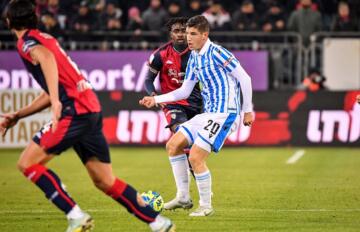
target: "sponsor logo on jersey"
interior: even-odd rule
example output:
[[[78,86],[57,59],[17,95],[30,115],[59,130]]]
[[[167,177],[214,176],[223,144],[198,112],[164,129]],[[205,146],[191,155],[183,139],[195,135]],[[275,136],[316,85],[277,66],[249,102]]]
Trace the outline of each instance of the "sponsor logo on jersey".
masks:
[[[166,64],[172,64],[174,63],[170,60],[168,60],[167,59]]]
[[[226,67],[230,62],[231,64],[231,62],[234,58],[235,57],[230,57],[229,59],[224,62],[223,66]]]

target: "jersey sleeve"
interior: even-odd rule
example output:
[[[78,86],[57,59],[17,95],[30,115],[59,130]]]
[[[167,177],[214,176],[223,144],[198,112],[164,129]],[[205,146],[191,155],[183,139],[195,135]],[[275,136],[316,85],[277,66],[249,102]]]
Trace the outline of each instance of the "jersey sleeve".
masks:
[[[185,80],[180,88],[174,90],[165,94],[154,96],[155,102],[157,103],[172,102],[184,99],[187,99],[191,94],[197,82],[195,81],[189,80]]]
[[[148,61],[149,71],[150,71],[155,74],[157,74],[161,69],[163,65],[160,53],[160,51],[155,51],[150,57]]]
[[[213,57],[216,63],[223,68],[228,72],[232,72],[236,67],[236,66],[240,64],[238,60],[236,58],[231,52],[224,48],[219,46],[219,47],[214,48],[213,55]]]
[[[241,89],[243,100],[242,111],[248,113],[246,112],[251,112],[253,111],[252,104],[252,85],[250,76],[247,73],[241,66],[242,65],[237,65],[235,69],[230,73],[228,74],[239,81]]]
[[[195,63],[192,53],[191,53],[188,61],[186,69],[185,76],[184,80],[190,80],[195,81],[193,80],[197,81],[197,76],[195,70]]]

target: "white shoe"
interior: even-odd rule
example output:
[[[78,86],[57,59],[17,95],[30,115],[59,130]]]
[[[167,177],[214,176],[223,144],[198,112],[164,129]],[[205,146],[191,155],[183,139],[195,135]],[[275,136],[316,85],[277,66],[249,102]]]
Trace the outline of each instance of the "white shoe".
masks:
[[[178,208],[189,209],[191,209],[193,206],[192,200],[190,199],[187,201],[182,201],[177,198],[174,198],[174,199],[164,204],[164,209],[167,210],[174,210]]]
[[[199,206],[196,210],[189,214],[189,216],[196,217],[200,217],[209,216],[213,214],[214,213],[214,209],[211,207],[209,207]]]
[[[174,232],[176,231],[175,224],[172,223],[170,219],[165,217],[161,216],[164,220],[164,222],[162,226],[160,226],[162,227],[156,230],[151,230],[154,232]]]
[[[66,231],[67,232],[90,232],[94,227],[94,221],[89,214],[85,213],[84,212],[84,216],[78,219],[70,219],[69,221],[69,225]]]

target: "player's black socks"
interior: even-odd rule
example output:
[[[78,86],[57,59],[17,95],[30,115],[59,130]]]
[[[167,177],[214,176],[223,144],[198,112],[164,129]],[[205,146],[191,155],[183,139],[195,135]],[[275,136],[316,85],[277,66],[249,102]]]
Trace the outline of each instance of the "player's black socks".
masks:
[[[107,191],[107,195],[111,196],[111,197],[125,207],[128,211],[129,212],[133,214],[138,218],[146,223],[150,223],[153,222],[159,213],[155,212],[150,206],[146,206],[144,207],[139,205],[137,199],[137,192],[133,187],[122,181],[118,179],[116,179],[114,184],[111,188],[111,189]]]
[[[63,188],[61,181],[57,175],[53,172],[40,164],[36,164],[28,168],[24,171],[24,175],[34,183],[44,192],[46,197],[62,211],[67,215],[76,204],[74,201]]]

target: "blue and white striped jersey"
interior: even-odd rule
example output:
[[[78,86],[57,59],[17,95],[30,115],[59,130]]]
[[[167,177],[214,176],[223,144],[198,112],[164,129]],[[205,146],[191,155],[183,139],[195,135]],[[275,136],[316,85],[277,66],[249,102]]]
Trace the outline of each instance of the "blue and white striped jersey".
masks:
[[[229,75],[237,66],[241,66],[239,62],[231,52],[219,45],[213,43],[208,39],[207,41],[199,52],[193,51],[192,52],[189,59],[186,71],[185,79],[194,80],[199,81],[202,87],[201,93],[203,98],[204,106],[204,112],[217,113],[235,113],[240,114],[241,110],[240,89],[240,82],[234,77]]]

